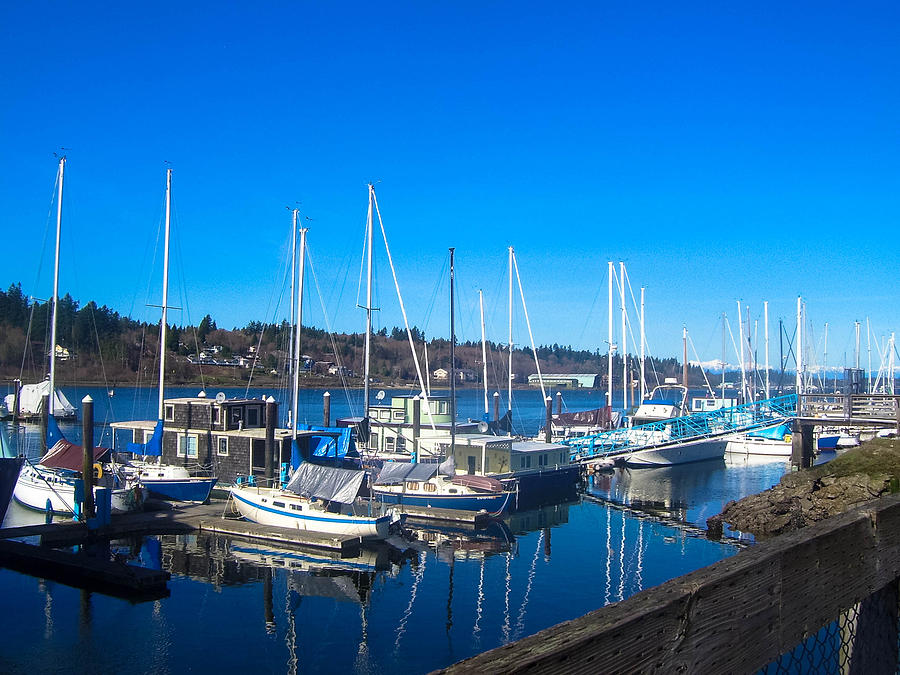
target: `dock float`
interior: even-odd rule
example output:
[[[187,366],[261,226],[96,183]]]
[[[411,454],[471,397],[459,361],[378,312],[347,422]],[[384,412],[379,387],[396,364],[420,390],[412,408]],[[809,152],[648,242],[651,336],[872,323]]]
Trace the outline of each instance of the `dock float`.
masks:
[[[22,573],[55,581],[79,588],[91,590],[132,600],[146,600],[163,598],[169,595],[167,584],[171,574],[161,570],[154,570],[75,553],[22,543],[17,541],[0,540],[0,565]]]
[[[235,520],[219,518],[201,519],[197,528],[204,531],[250,539],[269,541],[280,545],[309,547],[336,551],[343,555],[352,556],[357,554],[362,543],[359,537],[343,535],[330,535],[294,529],[263,525],[241,520]]]
[[[491,516],[483,511],[479,511],[448,509],[425,507],[419,507],[403,504],[391,506],[401,514],[406,514],[409,519],[420,521],[439,521],[447,523],[459,523],[477,526],[490,520]]]

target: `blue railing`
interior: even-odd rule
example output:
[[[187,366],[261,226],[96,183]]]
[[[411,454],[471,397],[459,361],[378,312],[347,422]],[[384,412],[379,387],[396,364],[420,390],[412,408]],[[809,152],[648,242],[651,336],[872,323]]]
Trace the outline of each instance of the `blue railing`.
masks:
[[[743,405],[690,415],[563,440],[562,443],[571,447],[571,461],[582,461],[593,458],[612,457],[641,449],[661,446],[748,431],[774,425],[797,415],[797,397],[795,393]]]

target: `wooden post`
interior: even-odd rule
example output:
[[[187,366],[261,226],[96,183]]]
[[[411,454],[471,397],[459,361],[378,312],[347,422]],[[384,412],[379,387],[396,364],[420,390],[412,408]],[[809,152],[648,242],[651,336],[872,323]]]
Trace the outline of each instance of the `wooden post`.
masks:
[[[277,404],[274,398],[270,396],[266,400],[266,416],[265,439],[265,471],[266,487],[273,487],[275,456],[275,449],[274,434],[277,421]]]
[[[796,469],[812,467],[814,453],[813,448],[813,429],[812,425],[802,424],[795,419],[792,426],[792,448],[791,461],[792,467]]]
[[[550,444],[552,435],[552,399],[548,396],[545,401],[546,409],[545,432],[545,442]]]
[[[417,394],[413,399],[413,438],[412,461],[414,463],[418,462],[419,454],[419,441],[421,426],[421,400]]]
[[[331,396],[329,392],[327,391],[323,393],[323,427],[330,427],[330,409],[331,405],[330,400]]]
[[[562,395],[559,390],[556,394],[556,414],[559,415],[562,413]]]
[[[900,435],[900,397],[893,397],[894,405],[896,425],[896,432],[899,437]]]
[[[82,439],[83,455],[82,476],[84,484],[84,492],[82,513],[85,520],[89,519],[94,517],[93,466],[94,462],[93,443],[93,399],[88,395],[82,399]]]
[[[495,422],[499,422],[499,407],[500,397],[499,392],[495,391],[493,395],[493,416]]]
[[[845,393],[843,400],[843,415],[846,420],[849,420],[852,416],[852,395],[849,393]]]
[[[49,394],[44,394],[42,397],[40,423],[42,456],[48,451],[47,443],[48,420],[49,412],[49,403],[50,399]]]

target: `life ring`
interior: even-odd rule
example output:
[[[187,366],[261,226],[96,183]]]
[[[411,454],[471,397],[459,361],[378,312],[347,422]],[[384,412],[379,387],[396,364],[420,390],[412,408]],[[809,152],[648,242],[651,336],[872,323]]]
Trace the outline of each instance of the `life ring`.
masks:
[[[94,479],[98,479],[102,478],[103,474],[103,469],[101,463],[93,463],[93,469]]]

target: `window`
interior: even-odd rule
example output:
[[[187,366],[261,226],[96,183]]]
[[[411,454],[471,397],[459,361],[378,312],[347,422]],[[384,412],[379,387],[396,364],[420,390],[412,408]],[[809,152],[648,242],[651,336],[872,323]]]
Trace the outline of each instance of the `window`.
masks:
[[[402,436],[398,436],[396,439],[396,447],[397,451],[404,451],[406,448],[406,439]]]
[[[546,454],[540,454],[538,458],[538,462],[539,466],[546,466],[548,462],[547,459],[548,459]]]
[[[179,434],[178,438],[177,453],[177,457],[198,458],[198,440],[196,435]]]
[[[451,494],[457,494],[458,491],[456,489],[452,488],[451,488],[447,491]]]
[[[149,442],[152,437],[153,433],[153,430],[144,430],[143,435],[143,442],[145,443]]]
[[[217,439],[217,456],[228,456],[228,436],[218,436]]]
[[[436,484],[432,483],[423,483],[423,488],[425,492],[436,492],[437,488]]]
[[[221,407],[215,406],[212,410],[212,423],[215,425],[219,425],[221,422]]]
[[[298,504],[290,504],[290,509],[294,511],[302,511],[302,506]]]
[[[487,473],[490,471],[489,466],[489,458],[485,456],[484,464],[483,473]]]
[[[284,508],[285,506],[285,502],[273,501],[273,504],[275,507],[279,507]]]
[[[260,427],[260,408],[257,406],[247,407],[247,418],[246,427]]]
[[[526,468],[530,468],[532,464],[531,459],[532,459],[530,455],[527,455],[525,459],[525,466]]]
[[[393,419],[395,420],[399,420],[401,421],[405,419],[405,412],[402,410],[394,410],[393,413]]]
[[[394,437],[391,437],[385,436],[385,440],[386,450],[391,451],[393,451],[394,447]]]
[[[390,410],[381,410],[383,411],[379,411],[379,418],[385,420],[389,420],[390,418]]]
[[[419,483],[414,481],[411,481],[407,482],[407,489],[410,490],[418,490],[419,488]]]
[[[174,405],[165,405],[165,421],[174,421],[175,416],[174,413]]]
[[[378,449],[378,433],[370,433],[369,444],[369,449]]]

